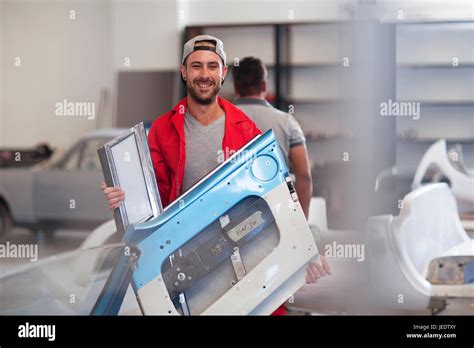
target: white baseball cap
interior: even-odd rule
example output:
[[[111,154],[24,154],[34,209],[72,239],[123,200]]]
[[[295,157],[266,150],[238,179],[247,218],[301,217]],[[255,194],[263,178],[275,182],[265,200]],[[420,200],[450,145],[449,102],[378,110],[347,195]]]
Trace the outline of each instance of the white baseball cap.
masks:
[[[184,46],[182,60],[183,65],[186,59],[192,52],[200,50],[206,50],[214,52],[220,57],[224,65],[226,65],[226,55],[224,51],[224,47],[222,41],[215,37],[210,35],[199,35],[186,42]],[[214,42],[215,47],[211,46],[200,45],[196,46],[196,43],[206,41]]]

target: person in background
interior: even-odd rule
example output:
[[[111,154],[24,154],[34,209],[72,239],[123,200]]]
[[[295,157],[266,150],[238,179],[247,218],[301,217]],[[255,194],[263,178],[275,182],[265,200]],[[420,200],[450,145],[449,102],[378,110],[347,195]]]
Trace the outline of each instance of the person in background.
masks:
[[[306,218],[308,218],[310,201],[312,196],[312,179],[308,155],[305,143],[305,137],[301,128],[292,114],[281,111],[273,107],[266,99],[268,87],[267,74],[267,69],[260,59],[253,57],[246,57],[240,61],[238,65],[234,66],[232,71],[234,82],[234,90],[237,97],[235,103],[257,126],[263,132],[272,129],[278,142],[289,169],[295,176],[295,187],[298,197]]]
[[[246,57],[233,67],[234,90],[237,97],[235,105],[242,109],[249,118],[253,120],[262,133],[272,129],[281,149],[288,167],[295,177],[295,188],[301,205],[307,219],[312,195],[312,180],[308,155],[305,143],[305,137],[301,128],[293,115],[276,109],[265,99],[267,94],[267,69],[260,59],[253,57]],[[322,268],[318,270],[319,276],[331,275],[330,268],[324,255],[320,255]],[[305,280],[310,283],[310,277]]]

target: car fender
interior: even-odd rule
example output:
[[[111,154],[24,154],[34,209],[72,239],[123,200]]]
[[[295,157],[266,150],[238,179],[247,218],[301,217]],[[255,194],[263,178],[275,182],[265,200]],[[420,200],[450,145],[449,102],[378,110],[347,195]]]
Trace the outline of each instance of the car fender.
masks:
[[[36,169],[32,168],[23,168],[19,169],[13,168],[7,168],[0,171],[1,180],[0,181],[0,197],[6,202],[13,220],[19,223],[31,223],[35,221],[32,192],[33,194],[33,180]]]

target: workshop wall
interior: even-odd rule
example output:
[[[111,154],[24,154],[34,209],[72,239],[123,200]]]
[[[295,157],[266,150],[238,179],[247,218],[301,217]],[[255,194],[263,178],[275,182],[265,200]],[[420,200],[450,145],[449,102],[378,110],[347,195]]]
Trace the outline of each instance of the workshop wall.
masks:
[[[269,0],[263,1],[241,0],[228,0],[224,1],[214,0],[192,0],[187,2],[183,0],[180,8],[183,12],[187,25],[225,24],[246,23],[264,23],[287,22],[297,21],[300,22],[308,22],[322,20],[329,21],[349,19],[351,11],[350,1],[346,0],[325,0],[321,1],[307,0]]]
[[[18,147],[31,146],[41,141],[48,141],[54,146],[68,145],[85,131],[112,124],[112,104],[111,97],[113,81],[111,34],[110,26],[111,20],[110,1],[87,2],[81,1],[55,2],[51,1],[2,1],[2,78],[3,83],[2,124],[0,140],[0,146]],[[69,103],[95,103],[95,114],[84,112],[83,116],[68,116],[55,108],[57,103],[63,104],[65,99]],[[103,113],[99,124],[99,107],[102,92],[103,98]]]

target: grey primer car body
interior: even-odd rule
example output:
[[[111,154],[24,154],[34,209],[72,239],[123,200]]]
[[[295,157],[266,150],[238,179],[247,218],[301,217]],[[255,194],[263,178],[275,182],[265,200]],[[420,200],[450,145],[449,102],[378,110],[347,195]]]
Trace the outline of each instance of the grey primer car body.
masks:
[[[98,148],[108,141],[123,133],[127,129],[106,129],[89,132],[62,154],[57,154],[48,160],[34,166],[26,168],[0,168],[0,204],[5,205],[9,215],[14,224],[31,228],[52,231],[58,228],[92,228],[112,217],[100,187],[103,177],[97,152]]]

